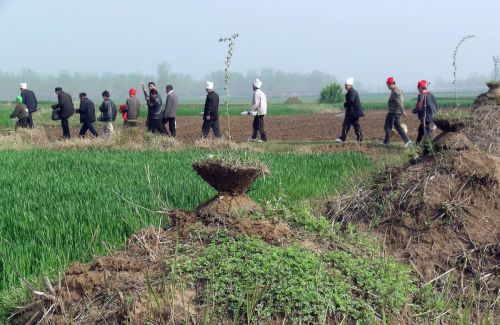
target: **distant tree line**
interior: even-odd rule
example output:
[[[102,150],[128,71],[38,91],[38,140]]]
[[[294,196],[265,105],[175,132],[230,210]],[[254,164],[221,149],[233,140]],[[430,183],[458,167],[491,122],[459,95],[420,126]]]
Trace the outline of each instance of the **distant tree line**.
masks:
[[[156,82],[160,90],[164,91],[166,84],[172,84],[179,96],[188,97],[201,97],[205,95],[204,88],[206,80],[215,81],[216,89],[222,92],[224,83],[224,71],[213,72],[201,79],[196,79],[187,74],[172,72],[169,64],[163,63],[158,65],[156,75],[146,74],[140,72],[128,73],[87,73],[63,71],[56,74],[41,74],[29,69],[25,69],[17,73],[4,72],[0,71],[0,100],[13,100],[19,93],[19,82],[28,82],[28,88],[33,89],[41,100],[54,99],[54,88],[60,86],[74,96],[83,91],[93,98],[98,98],[103,90],[109,90],[114,98],[127,98],[129,88],[135,88],[139,90],[141,82],[147,82],[152,81]],[[249,71],[245,73],[231,72],[230,77],[230,96],[235,97],[242,97],[251,95],[251,84],[258,76],[264,83],[264,88],[268,96],[318,96],[321,90],[325,85],[336,81],[335,76],[316,71],[309,73],[291,73],[270,69],[262,69],[258,71]]]

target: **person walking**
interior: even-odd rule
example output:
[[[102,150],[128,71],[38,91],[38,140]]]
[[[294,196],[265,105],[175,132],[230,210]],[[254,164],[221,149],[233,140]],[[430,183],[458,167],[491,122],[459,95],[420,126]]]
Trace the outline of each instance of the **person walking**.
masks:
[[[27,83],[21,83],[20,86],[22,100],[23,104],[27,106],[29,114],[29,120],[28,125],[29,123],[29,128],[34,128],[33,117],[32,119],[32,114],[38,110],[38,106],[37,99],[35,93],[31,90],[27,89]]]
[[[27,106],[23,103],[23,99],[22,96],[17,96],[16,99],[16,104],[15,108],[13,112],[10,116],[11,119],[15,118],[19,119],[16,122],[15,127],[15,131],[19,128],[28,128],[29,126],[29,111]]]
[[[164,127],[162,122],[163,114],[163,104],[161,98],[158,93],[156,89],[152,89],[148,97],[147,101],[149,121],[149,131],[153,133],[159,132],[164,135],[167,133]]]
[[[137,126],[138,124],[138,119],[140,115],[140,112],[141,104],[138,98],[136,97],[137,91],[136,89],[130,89],[129,92],[129,97],[125,103],[127,115],[128,119],[127,126],[132,127]]]
[[[411,143],[405,131],[401,125],[401,116],[406,116],[404,104],[403,92],[396,86],[396,82],[393,77],[389,77],[386,82],[388,89],[392,91],[388,101],[388,114],[387,114],[384,126],[385,134],[384,144],[389,144],[391,140],[392,132],[394,127],[399,134],[404,143],[404,147],[408,147]]]
[[[267,134],[265,130],[265,125],[264,118],[267,113],[267,97],[261,89],[263,83],[258,79],[252,84],[253,92],[252,107],[249,113],[254,115],[253,126],[253,131],[251,139],[253,141],[257,141],[258,132],[260,134],[260,138],[259,142],[267,142]]]
[[[55,90],[56,95],[57,93],[58,103],[51,106],[53,110],[57,110],[60,118],[63,132],[63,139],[70,139],[69,118],[73,115],[75,111],[73,101],[71,95],[63,91],[62,87],[56,87]]]
[[[203,138],[207,138],[209,134],[210,129],[213,129],[214,135],[219,140],[221,136],[218,116],[219,100],[219,96],[214,90],[214,83],[207,80],[206,86],[206,90],[207,94],[203,113],[202,136]]]
[[[345,82],[345,88],[347,92],[345,96],[345,100],[344,107],[346,111],[342,128],[342,133],[340,137],[334,140],[337,142],[342,143],[347,140],[346,139],[348,133],[352,125],[354,128],[358,143],[361,143],[363,139],[361,127],[359,123],[359,119],[364,116],[362,109],[360,98],[358,92],[353,88],[354,78],[350,77]]]
[[[94,137],[98,137],[98,133],[97,133],[93,124],[96,120],[95,107],[94,103],[89,99],[88,100],[87,94],[82,92],[79,95],[80,102],[79,109],[76,110],[76,113],[80,114],[80,122],[82,125],[79,134],[79,138],[83,139],[89,130]]]
[[[417,145],[421,145],[425,135],[430,141],[432,134],[431,127],[433,116],[438,109],[438,106],[435,98],[433,94],[427,90],[428,81],[422,80],[418,82],[417,86],[419,94],[418,95],[416,107],[415,107],[412,112],[418,115],[418,119],[420,120],[420,124],[418,130],[418,135],[416,141]]]
[[[103,134],[108,135],[112,134],[114,132],[114,128],[113,123],[116,119],[117,111],[116,105],[110,98],[110,92],[106,90],[102,92],[103,102],[98,110],[101,112],[101,120],[104,124],[103,125]]]
[[[151,93],[152,90],[156,90],[157,92],[156,85],[154,82],[150,81],[148,84],[148,86],[149,94],[148,94],[143,82],[141,85],[144,95],[146,102],[149,100]],[[147,117],[146,124],[148,130],[151,130],[151,128],[149,124],[150,119],[151,119],[149,114],[150,112],[149,107],[148,109],[148,113]],[[160,99],[161,101],[161,97],[158,93],[157,96],[160,97]]]
[[[167,85],[166,88],[167,96],[164,113],[163,120],[163,124],[165,129],[167,128],[166,125],[168,124],[168,129],[171,137],[176,137],[176,115],[178,107],[178,99],[177,95],[174,90],[172,85]]]

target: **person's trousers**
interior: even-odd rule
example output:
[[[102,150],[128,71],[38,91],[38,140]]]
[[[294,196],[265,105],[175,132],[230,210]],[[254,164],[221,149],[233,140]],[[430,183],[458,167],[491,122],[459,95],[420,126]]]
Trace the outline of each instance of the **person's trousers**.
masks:
[[[409,139],[406,133],[401,126],[401,114],[393,113],[388,113],[386,117],[385,123],[384,125],[385,135],[384,144],[389,144],[391,140],[392,132],[392,130],[394,127],[399,134],[404,143],[408,143]]]
[[[167,133],[164,127],[161,119],[150,119],[149,122],[150,132],[154,133],[158,132],[161,134],[166,135]]]
[[[168,117],[163,119],[163,124],[165,129],[167,129],[167,123],[168,125],[168,129],[171,137],[176,137],[176,118],[174,117]]]
[[[29,112],[28,123],[29,128],[34,128],[33,118],[32,116],[33,112]]]
[[[260,131],[261,140],[263,141],[267,141],[267,135],[265,129],[264,115],[258,115],[254,117],[253,124],[253,130],[252,139],[257,139],[258,134]]]
[[[103,134],[108,135],[113,133],[114,132],[114,128],[113,123],[112,121],[105,121],[107,122],[103,122]]]
[[[29,118],[21,118],[16,122],[15,127],[16,131],[19,128],[28,128],[29,126]]]
[[[98,135],[96,131],[92,122],[84,122],[80,130],[79,136],[80,138],[84,138],[88,130],[89,131],[96,137],[98,136]]]
[[[211,120],[204,120],[202,127],[202,134],[204,138],[207,138],[209,134],[210,129],[213,129],[214,135],[217,138],[221,138],[220,126],[219,125],[219,120],[215,120],[209,119]]]
[[[431,123],[430,121],[428,122],[421,121],[421,122],[418,129],[418,135],[416,141],[417,144],[421,144],[424,137],[425,135],[430,141],[432,132],[430,127]]]
[[[340,138],[342,141],[346,141],[347,135],[352,125],[354,128],[357,139],[358,142],[362,142],[362,132],[361,127],[359,123],[359,118],[347,118],[347,116],[344,120],[342,128],[342,133]]]
[[[68,117],[61,117],[61,124],[63,131],[63,138],[66,139],[70,139],[70,135],[69,122]]]

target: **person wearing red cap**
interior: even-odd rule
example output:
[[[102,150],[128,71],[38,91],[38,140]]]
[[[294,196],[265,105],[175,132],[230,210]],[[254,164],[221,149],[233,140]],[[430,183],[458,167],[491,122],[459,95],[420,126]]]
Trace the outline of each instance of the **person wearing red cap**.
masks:
[[[141,104],[137,97],[136,98],[137,90],[133,88],[129,90],[129,97],[126,102],[125,104],[127,115],[127,121],[125,125],[133,127],[133,126],[137,126],[139,125],[138,120],[140,112]]]
[[[429,140],[431,137],[431,125],[433,117],[438,108],[436,100],[433,94],[427,90],[428,83],[425,79],[418,82],[417,86],[419,93],[416,106],[412,111],[414,114],[418,114],[418,117],[421,122],[418,129],[418,137],[417,135],[416,143],[420,145],[425,135]]]
[[[399,134],[404,143],[405,147],[408,147],[411,143],[405,131],[401,126],[401,115],[406,116],[404,105],[403,94],[401,90],[396,86],[396,82],[393,77],[389,77],[386,83],[389,90],[391,90],[391,94],[388,101],[388,114],[387,114],[384,126],[385,134],[384,144],[390,144],[392,134],[392,130],[394,127]]]

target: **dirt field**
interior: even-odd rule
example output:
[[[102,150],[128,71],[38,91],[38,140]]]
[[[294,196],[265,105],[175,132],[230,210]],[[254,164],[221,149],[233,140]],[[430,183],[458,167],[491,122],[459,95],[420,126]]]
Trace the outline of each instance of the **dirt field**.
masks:
[[[340,135],[343,117],[337,117],[333,114],[316,114],[300,116],[278,116],[266,118],[266,126],[269,140],[276,141],[323,141],[332,140]],[[386,114],[386,111],[370,111],[365,113],[365,117],[361,118],[360,122],[362,126],[364,138],[366,140],[383,140],[384,136],[383,128]],[[202,120],[201,117],[179,117],[177,123],[177,131],[179,140],[186,143],[192,143],[200,137]],[[231,117],[231,133],[234,141],[239,142],[247,141],[250,137],[252,132],[252,117]],[[402,119],[408,125],[410,138],[414,141],[419,121],[413,113]],[[60,137],[63,131],[58,127],[54,127],[47,131],[51,137]],[[223,134],[227,131],[227,118],[221,117],[220,123]],[[354,130],[351,130],[348,136],[348,140],[355,140]],[[71,131],[73,137],[78,135],[79,129],[74,127]],[[116,120],[115,127],[121,125],[121,121]],[[399,136],[394,136],[393,141],[400,141]],[[98,122],[96,126],[100,126]]]

